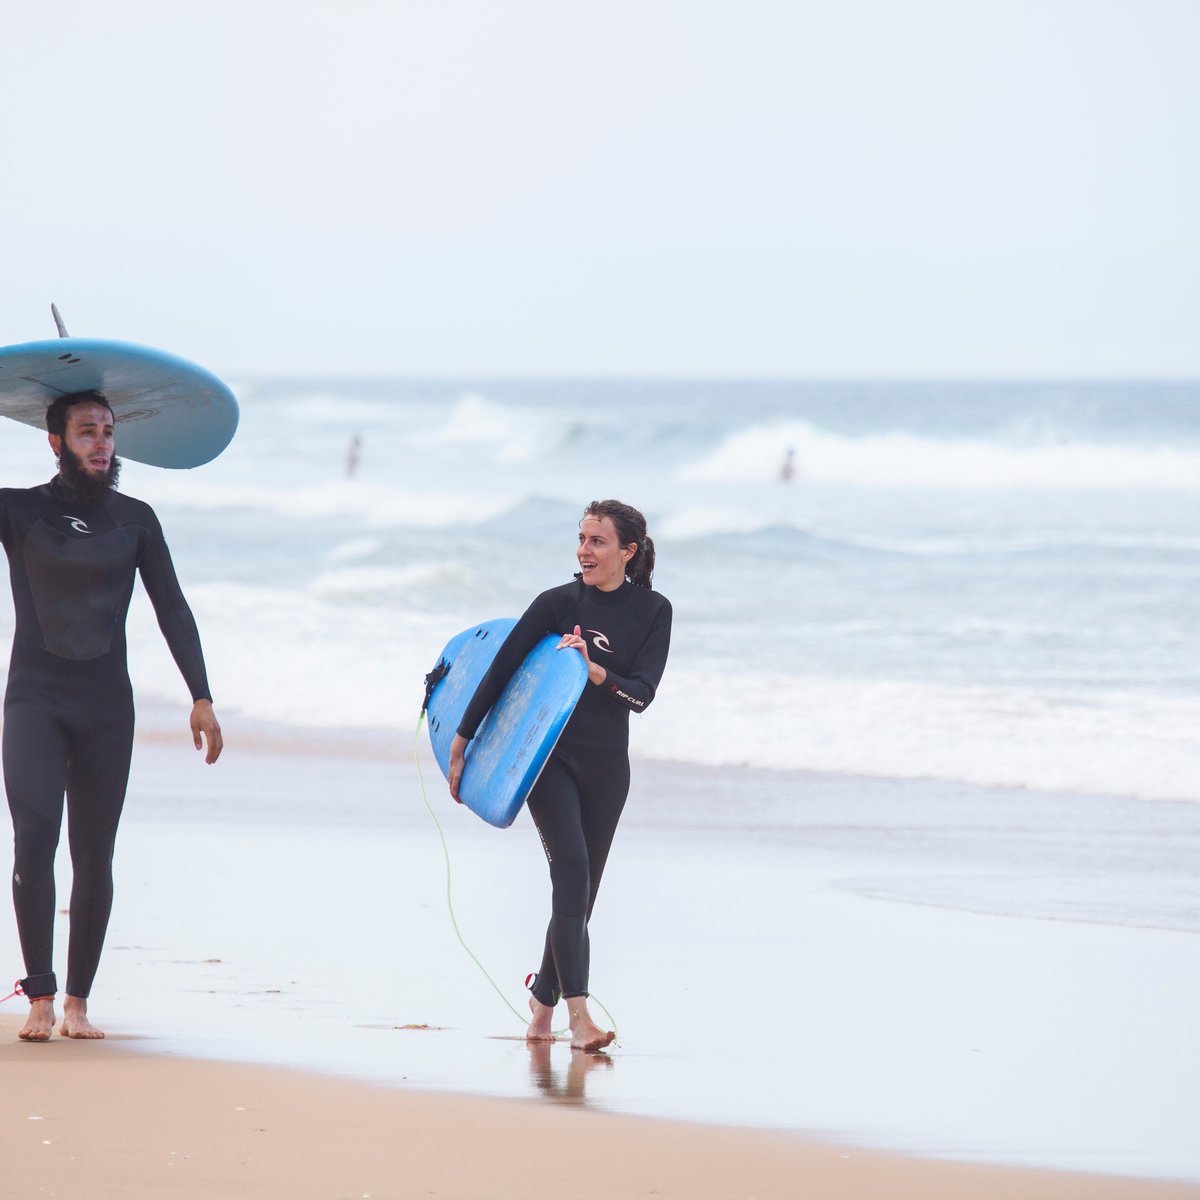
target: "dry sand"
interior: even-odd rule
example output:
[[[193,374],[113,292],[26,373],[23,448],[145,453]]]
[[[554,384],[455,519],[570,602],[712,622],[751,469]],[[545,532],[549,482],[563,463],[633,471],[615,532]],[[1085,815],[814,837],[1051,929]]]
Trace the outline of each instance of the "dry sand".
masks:
[[[525,1198],[537,1192],[588,1198],[658,1197],[853,1200],[1162,1200],[1200,1197],[1200,1186],[930,1161],[806,1141],[790,1135],[609,1115],[544,1101],[505,1101],[408,1092],[279,1069],[140,1053],[118,1040],[27,1045],[15,1039],[20,1012],[0,1016],[0,1066],[4,1087],[0,1161],[0,1195],[17,1198],[52,1196],[62,1200],[277,1197],[281,1200],[423,1197]]]

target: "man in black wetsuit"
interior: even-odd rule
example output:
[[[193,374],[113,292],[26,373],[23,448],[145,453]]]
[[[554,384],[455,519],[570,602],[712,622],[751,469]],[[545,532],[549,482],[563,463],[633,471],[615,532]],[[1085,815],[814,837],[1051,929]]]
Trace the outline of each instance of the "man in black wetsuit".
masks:
[[[100,957],[112,902],[112,855],[131,759],[134,713],[126,656],[125,621],[136,572],[140,572],[164,636],[194,700],[190,723],[196,749],[207,743],[206,762],[215,763],[224,744],[212,706],[197,627],[179,586],[158,521],[150,506],[114,491],[120,464],[114,454],[114,417],[105,399],[97,393],[82,393],[57,399],[47,411],[49,442],[59,460],[59,472],[48,484],[28,489],[0,489],[0,537],[9,556],[16,622],[4,707],[3,772],[14,828],[13,900],[27,977],[19,982],[31,1003],[29,1019],[18,1036],[28,1041],[48,1041],[55,1022],[57,983],[52,963],[55,892],[53,867],[66,797],[73,878],[63,1035],[78,1038],[104,1037],[87,1017],[87,1000]]]

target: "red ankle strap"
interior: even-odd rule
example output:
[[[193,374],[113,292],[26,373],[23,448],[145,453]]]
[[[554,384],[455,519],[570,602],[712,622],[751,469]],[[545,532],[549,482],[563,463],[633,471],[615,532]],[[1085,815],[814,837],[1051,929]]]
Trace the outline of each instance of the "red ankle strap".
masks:
[[[38,1000],[51,1000],[55,999],[56,993],[52,993],[41,995],[31,996],[26,993],[22,985],[22,981],[19,980],[14,983],[14,990],[8,995],[0,999],[0,1003],[19,996],[25,996],[32,1003]]]

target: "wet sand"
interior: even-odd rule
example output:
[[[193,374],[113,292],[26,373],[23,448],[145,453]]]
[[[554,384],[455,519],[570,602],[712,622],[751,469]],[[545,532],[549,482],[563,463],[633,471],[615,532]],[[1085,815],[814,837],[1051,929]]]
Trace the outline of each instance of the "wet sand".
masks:
[[[394,1111],[378,1152],[390,1163],[406,1105],[432,1103],[438,1112],[489,1112],[468,1122],[490,1130],[503,1113],[597,1128],[605,1149],[628,1130],[681,1131],[687,1145],[772,1146],[792,1156],[822,1140],[835,1163],[931,1160],[1007,1164],[1102,1176],[1200,1181],[1195,1131],[1199,939],[1183,925],[1194,874],[1180,855],[1195,841],[1187,807],[1111,807],[1028,794],[962,794],[952,787],[739,771],[709,772],[641,762],[593,926],[593,984],[620,1024],[612,1059],[581,1067],[566,1044],[530,1053],[519,1022],[456,942],[447,914],[445,864],[404,740],[378,745],[241,732],[228,720],[234,754],[205,769],[178,732],[140,740],[117,857],[117,901],[91,1012],[115,1037],[102,1047],[12,1047],[0,1059],[6,1077],[44,1051],[68,1067],[55,1086],[90,1080],[96,1062],[168,1082],[165,1118],[214,1069],[224,1078],[284,1078],[283,1094],[312,1097],[273,1121],[272,1130],[325,1111],[322,1095],[369,1096],[364,1107]],[[430,767],[425,777],[451,846],[457,920],[505,996],[519,1011],[525,972],[535,967],[548,898],[544,859],[530,826],[496,832],[450,803]],[[1116,924],[1060,918],[1106,885]],[[342,1125],[295,1133],[300,1155],[314,1140],[341,1156]],[[0,924],[0,957],[16,975],[19,958],[11,916]],[[676,1194],[774,1195],[766,1182],[755,1190],[704,1193],[681,1181]],[[59,854],[60,897],[70,883],[67,854]],[[257,1065],[313,1073],[260,1076]],[[656,1175],[629,1176],[644,1192],[650,1195]],[[60,968],[69,922],[58,919]],[[105,1083],[124,1105],[126,1083]],[[863,1195],[930,1195],[881,1189]],[[531,1163],[524,1184],[543,1178]]]
[[[846,1200],[1029,1200],[1195,1200],[1199,1186],[929,1161],[807,1141],[795,1136],[612,1115],[561,1105],[429,1094],[337,1080],[276,1068],[135,1053],[124,1039],[27,1045],[14,1040],[20,1014],[0,1016],[0,1067],[5,1083],[2,1194],[15,1197],[54,1196],[62,1200],[256,1197],[325,1200],[406,1197],[525,1197],[538,1187],[581,1198],[663,1197]]]

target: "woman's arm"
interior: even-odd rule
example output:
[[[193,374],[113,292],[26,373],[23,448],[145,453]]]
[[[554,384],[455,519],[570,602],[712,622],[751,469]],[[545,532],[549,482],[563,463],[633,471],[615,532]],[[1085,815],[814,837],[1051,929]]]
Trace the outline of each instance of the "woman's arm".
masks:
[[[548,630],[552,615],[548,595],[544,593],[535,599],[508,635],[468,704],[451,744],[447,779],[452,797],[460,804],[459,787],[465,765],[465,754],[469,742],[515,672],[528,654]]]
[[[635,712],[642,712],[652,702],[665,668],[670,646],[672,611],[669,601],[662,598],[644,642],[627,677],[607,670],[603,679],[598,685],[615,700]]]
[[[457,733],[468,741],[473,738],[479,725],[495,703],[513,675],[536,644],[550,630],[553,616],[547,594],[543,593],[532,602],[505,640],[488,670],[478,685],[458,725]]]

